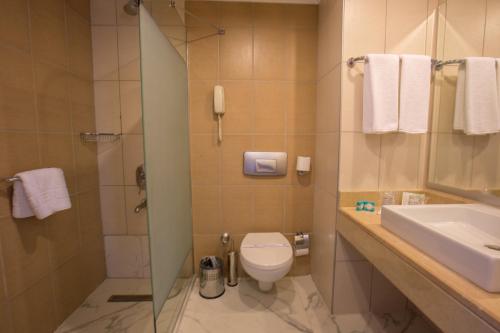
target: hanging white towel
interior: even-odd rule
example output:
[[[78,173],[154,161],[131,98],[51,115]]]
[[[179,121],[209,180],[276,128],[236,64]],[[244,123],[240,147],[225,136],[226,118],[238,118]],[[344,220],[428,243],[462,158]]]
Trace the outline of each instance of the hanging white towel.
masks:
[[[455,102],[454,116],[453,125],[453,129],[458,131],[462,131],[466,128],[464,127],[465,117],[465,83],[466,77],[465,64],[460,64],[458,68],[456,87]]]
[[[58,168],[46,168],[23,172],[16,174],[21,180],[14,183],[13,207],[13,216],[16,218],[25,218],[35,216],[39,219],[43,219],[57,212],[71,208],[71,203],[64,177],[63,171]]]
[[[500,114],[500,58],[497,58],[496,61],[496,78],[497,88],[498,106],[498,111]],[[499,116],[500,118],[500,115]]]
[[[398,127],[398,100],[399,78],[399,56],[390,54],[367,54],[368,61],[365,65],[363,95],[363,132],[369,134],[397,131]]]
[[[423,55],[401,55],[401,62],[400,88],[399,105],[399,131],[409,133],[426,133],[428,129],[429,108],[430,96],[431,66],[431,57]]]
[[[458,104],[459,110],[455,109],[454,129],[461,129],[460,123],[461,113],[463,112],[463,130],[468,135],[479,135],[496,133],[500,131],[500,120],[497,81],[496,66],[496,62],[494,58],[480,57],[469,57],[465,59],[465,83],[463,103],[464,107],[462,111],[460,110],[460,101],[456,101],[456,107]],[[459,81],[457,83],[457,94],[456,99],[460,98],[458,88]]]

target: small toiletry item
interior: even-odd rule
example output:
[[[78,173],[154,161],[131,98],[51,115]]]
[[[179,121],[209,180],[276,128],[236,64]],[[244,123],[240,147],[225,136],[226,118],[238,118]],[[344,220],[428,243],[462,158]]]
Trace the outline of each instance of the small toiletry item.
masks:
[[[425,204],[425,194],[414,193],[410,192],[403,192],[402,197],[402,205],[421,205]]]
[[[389,205],[395,205],[396,203],[396,192],[395,192],[389,191],[391,192],[385,192],[381,193],[380,197],[381,201],[381,205],[377,213],[380,214],[381,214],[382,208],[382,206]]]
[[[396,203],[396,192],[384,192],[382,196],[381,205],[395,205]]]
[[[374,212],[375,210],[375,202],[371,201],[357,201],[356,204],[356,211],[361,211]]]
[[[364,202],[363,211],[371,212],[374,212],[375,210],[375,202],[370,201],[366,201]]]

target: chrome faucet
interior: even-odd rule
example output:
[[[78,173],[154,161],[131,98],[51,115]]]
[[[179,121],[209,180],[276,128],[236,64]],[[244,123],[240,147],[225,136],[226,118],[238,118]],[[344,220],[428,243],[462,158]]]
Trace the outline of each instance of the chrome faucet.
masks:
[[[135,172],[136,180],[136,185],[137,185],[139,189],[139,193],[143,190],[147,189],[146,188],[146,175],[144,165],[139,165],[136,169],[136,174]]]
[[[143,209],[147,208],[147,199],[143,199],[140,203],[140,204],[135,207],[134,211],[136,214],[140,213]]]

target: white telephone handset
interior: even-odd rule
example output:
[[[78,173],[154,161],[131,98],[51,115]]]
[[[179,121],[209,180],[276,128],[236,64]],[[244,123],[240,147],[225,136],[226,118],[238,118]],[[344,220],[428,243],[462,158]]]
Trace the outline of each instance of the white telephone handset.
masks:
[[[220,143],[222,140],[222,115],[223,115],[225,111],[224,93],[224,89],[221,85],[218,85],[214,86],[214,113],[217,114],[218,120],[218,136]]]

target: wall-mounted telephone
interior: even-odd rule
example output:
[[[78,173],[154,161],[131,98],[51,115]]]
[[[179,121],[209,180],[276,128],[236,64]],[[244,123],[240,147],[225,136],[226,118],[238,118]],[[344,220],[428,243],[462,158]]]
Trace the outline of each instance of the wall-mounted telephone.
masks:
[[[217,116],[218,120],[218,137],[220,143],[222,140],[222,115],[223,115],[225,111],[224,93],[224,89],[221,85],[217,85],[215,86],[214,87],[214,112]]]

